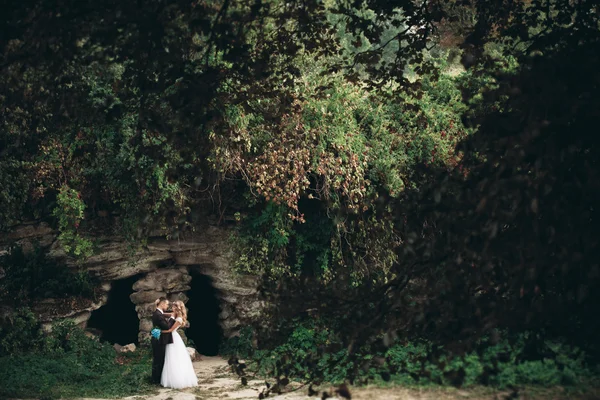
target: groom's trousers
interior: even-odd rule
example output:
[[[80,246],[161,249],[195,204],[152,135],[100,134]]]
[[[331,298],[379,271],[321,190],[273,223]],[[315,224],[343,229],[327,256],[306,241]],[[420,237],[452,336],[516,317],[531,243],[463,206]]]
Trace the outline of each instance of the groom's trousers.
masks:
[[[160,384],[163,367],[165,358],[166,346],[165,344],[161,344],[158,339],[152,338],[151,342],[153,354],[152,373],[152,381],[157,384]]]
[[[151,340],[151,344],[153,353],[152,374],[153,383],[160,384],[161,378],[165,357],[166,349],[166,345],[173,342],[172,335],[171,333],[165,333],[160,335],[159,339],[152,337]],[[153,325],[162,330],[169,330],[174,323],[174,319],[170,319],[167,321],[162,312],[157,309],[153,314],[152,319]]]

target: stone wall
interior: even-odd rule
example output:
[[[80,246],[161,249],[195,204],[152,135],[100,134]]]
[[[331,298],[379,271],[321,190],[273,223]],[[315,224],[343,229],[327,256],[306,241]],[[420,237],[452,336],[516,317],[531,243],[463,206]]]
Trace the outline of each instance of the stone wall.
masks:
[[[237,335],[240,329],[259,314],[261,304],[258,300],[256,278],[251,276],[240,276],[231,270],[231,254],[227,244],[230,230],[215,226],[208,226],[179,240],[169,240],[159,237],[150,238],[144,248],[132,253],[128,245],[118,238],[110,237],[98,238],[99,252],[84,262],[83,267],[102,282],[100,294],[95,301],[80,299],[45,299],[33,308],[47,328],[54,321],[66,318],[74,319],[80,326],[85,327],[92,311],[105,304],[113,281],[139,275],[140,279],[133,285],[131,298],[140,319],[140,340],[147,338],[152,325],[149,317],[154,309],[154,301],[160,296],[187,301],[186,292],[190,290],[191,277],[189,271],[193,269],[211,278],[220,300],[221,312],[219,319],[225,338]],[[27,249],[36,241],[49,248],[49,255],[74,266],[73,261],[67,258],[56,240],[56,233],[48,225],[31,223],[16,227],[8,234],[0,235],[0,254],[6,251],[11,243],[17,243]]]
[[[172,269],[161,269],[149,273],[143,278],[137,281],[133,286],[134,293],[130,296],[132,302],[136,305],[136,309],[140,323],[140,340],[146,338],[153,325],[151,320],[151,316],[155,309],[155,300],[160,297],[168,297],[172,301],[178,300],[187,301],[187,297],[184,293],[192,288],[188,285],[192,280],[186,268],[176,268]]]

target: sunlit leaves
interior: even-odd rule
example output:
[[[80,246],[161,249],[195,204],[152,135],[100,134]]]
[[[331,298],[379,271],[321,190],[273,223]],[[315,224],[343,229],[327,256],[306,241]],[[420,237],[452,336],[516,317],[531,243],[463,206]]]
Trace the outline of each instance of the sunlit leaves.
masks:
[[[88,239],[84,238],[78,231],[81,222],[84,218],[85,205],[79,193],[66,185],[63,185],[57,197],[57,205],[52,214],[58,219],[60,233],[58,238],[67,254],[82,258],[89,257],[93,253],[92,242]]]

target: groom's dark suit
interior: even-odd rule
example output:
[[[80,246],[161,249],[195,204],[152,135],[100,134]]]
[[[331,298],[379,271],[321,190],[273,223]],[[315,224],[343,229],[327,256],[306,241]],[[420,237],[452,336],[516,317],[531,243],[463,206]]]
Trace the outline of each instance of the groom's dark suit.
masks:
[[[165,357],[166,345],[172,343],[173,344],[172,333],[161,333],[159,340],[152,337],[151,342],[153,353],[152,376],[153,382],[158,384],[160,383]],[[163,330],[168,330],[174,324],[174,320],[169,320],[158,309],[153,312],[152,318],[153,326]]]

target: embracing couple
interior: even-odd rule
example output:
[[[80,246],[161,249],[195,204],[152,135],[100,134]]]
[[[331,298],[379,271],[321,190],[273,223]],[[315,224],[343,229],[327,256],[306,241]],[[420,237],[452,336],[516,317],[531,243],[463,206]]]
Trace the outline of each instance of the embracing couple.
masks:
[[[196,376],[190,356],[181,337],[177,332],[178,327],[185,327],[187,320],[187,311],[183,301],[175,301],[172,305],[172,312],[167,312],[170,304],[166,298],[162,297],[155,301],[156,309],[151,317],[154,327],[151,341],[153,353],[152,376],[153,382],[164,387],[179,389],[198,385]]]

